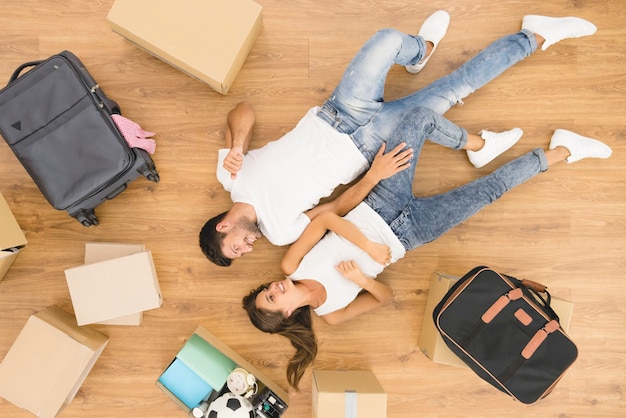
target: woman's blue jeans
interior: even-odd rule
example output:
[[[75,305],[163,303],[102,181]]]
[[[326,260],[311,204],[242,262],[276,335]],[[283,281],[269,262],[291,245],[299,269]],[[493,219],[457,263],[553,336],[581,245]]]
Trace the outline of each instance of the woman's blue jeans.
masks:
[[[418,247],[439,237],[449,230],[499,198],[507,191],[533,177],[548,168],[546,157],[543,150],[538,148],[500,167],[490,174],[442,194],[420,198],[413,196],[413,183],[416,166],[423,143],[427,139],[444,142],[448,136],[447,132],[441,130],[437,122],[441,117],[429,109],[417,107],[402,119],[391,139],[393,143],[409,136],[414,139],[414,154],[410,167],[378,183],[363,201],[380,215],[391,228],[407,251]]]

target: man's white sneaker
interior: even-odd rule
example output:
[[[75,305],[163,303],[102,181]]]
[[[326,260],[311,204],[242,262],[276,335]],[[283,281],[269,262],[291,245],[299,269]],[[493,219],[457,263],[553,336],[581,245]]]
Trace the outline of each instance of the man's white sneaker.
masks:
[[[571,154],[566,160],[567,163],[572,163],[585,158],[600,158],[605,159],[610,157],[612,153],[612,150],[609,146],[598,140],[582,136],[573,132],[562,129],[556,129],[553,135],[549,146],[550,150],[560,146],[567,148]]]
[[[407,71],[414,74],[419,72],[423,69],[430,58],[433,54],[438,45],[438,44],[445,35],[450,21],[450,15],[445,10],[439,10],[426,19],[419,30],[418,35],[428,41],[432,42],[434,46],[430,54],[424,59],[422,61],[412,65],[405,66]]]
[[[515,128],[511,130],[498,133],[482,130],[480,133],[485,142],[484,146],[479,151],[466,151],[470,161],[476,168],[480,168],[487,164],[504,152],[510,148],[522,137],[523,133],[522,129],[519,128]]]
[[[533,15],[528,15],[523,17],[522,29],[526,29],[543,37],[545,41],[542,46],[542,50],[546,50],[550,46],[564,39],[573,38],[577,38],[594,34],[597,29],[595,25],[588,21],[577,17],[566,17],[558,18]]]

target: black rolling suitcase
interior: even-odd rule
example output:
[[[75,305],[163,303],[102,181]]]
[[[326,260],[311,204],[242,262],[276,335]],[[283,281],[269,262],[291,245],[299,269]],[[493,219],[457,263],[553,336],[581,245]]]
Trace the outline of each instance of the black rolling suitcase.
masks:
[[[85,226],[98,225],[98,220],[93,209],[103,202],[113,198],[126,189],[128,183],[142,175],[154,182],[159,182],[159,176],[152,158],[144,149],[130,148],[113,121],[111,113],[121,114],[118,104],[106,96],[78,58],[69,51],[64,51],[45,60],[25,63],[15,70],[7,86],[0,91],[0,133],[51,205],[56,209],[66,211]],[[20,76],[21,72],[30,67],[34,68]]]
[[[456,282],[433,311],[433,320],[448,347],[480,377],[498,389],[523,403],[530,404],[548,395],[577,357],[577,348],[560,326],[558,316],[550,307],[550,296],[542,285],[498,273],[486,267],[476,267]]]

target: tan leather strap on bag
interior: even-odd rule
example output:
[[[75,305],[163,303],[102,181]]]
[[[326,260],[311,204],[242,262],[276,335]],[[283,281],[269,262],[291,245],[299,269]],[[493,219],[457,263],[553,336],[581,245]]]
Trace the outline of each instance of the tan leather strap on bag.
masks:
[[[522,351],[521,354],[525,359],[529,359],[535,352],[543,342],[547,339],[548,335],[554,332],[560,328],[559,322],[555,320],[550,320],[543,328],[538,330],[525,347]]]
[[[523,296],[523,292],[521,288],[516,288],[501,296],[494,302],[492,306],[487,309],[481,318],[484,323],[489,323],[508,305],[510,301],[519,299]]]

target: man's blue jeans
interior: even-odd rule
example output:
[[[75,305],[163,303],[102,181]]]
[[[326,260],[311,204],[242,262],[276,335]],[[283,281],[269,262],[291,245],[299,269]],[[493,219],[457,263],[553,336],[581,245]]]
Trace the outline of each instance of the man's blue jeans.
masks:
[[[388,142],[387,151],[394,147],[389,140],[403,117],[417,106],[428,108],[441,115],[466,97],[498,76],[510,67],[533,53],[537,49],[536,38],[526,30],[497,40],[452,73],[403,98],[388,102],[383,101],[384,86],[388,71],[393,64],[405,65],[414,64],[423,58],[426,48],[425,40],[418,36],[408,35],[393,29],[383,29],[371,37],[355,56],[347,68],[339,84],[322,107],[318,115],[340,132],[347,133],[370,163],[383,142]],[[466,143],[465,132],[463,137],[451,138],[451,142],[440,144],[455,149],[461,149]],[[415,148],[410,138],[403,138],[409,147]]]
[[[388,102],[383,101],[384,82],[392,64],[406,65],[413,64],[424,58],[425,44],[421,37],[408,35],[392,29],[380,30],[369,40],[351,62],[338,86],[319,111],[319,116],[341,132],[348,134],[366,157],[371,162],[383,142],[387,142],[387,152],[403,141],[414,150],[411,167],[379,183],[365,200],[390,226],[408,251],[433,240],[499,198],[507,191],[548,168],[544,150],[537,149],[499,168],[491,174],[446,193],[424,198],[415,198],[412,190],[415,167],[425,139],[453,149],[462,149],[467,141],[467,132],[441,116],[454,105],[535,51],[537,46],[534,36],[526,30],[499,39],[451,74],[404,98]]]

